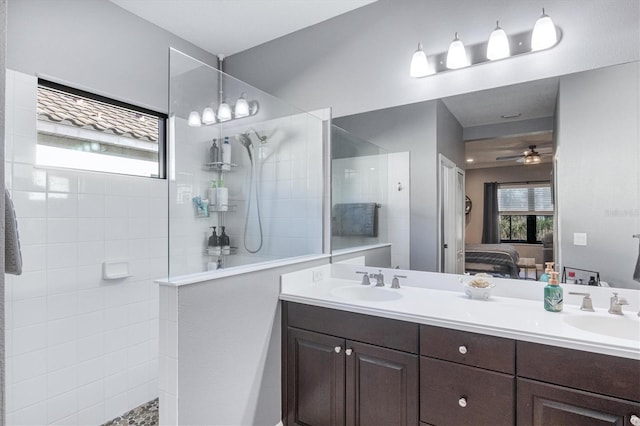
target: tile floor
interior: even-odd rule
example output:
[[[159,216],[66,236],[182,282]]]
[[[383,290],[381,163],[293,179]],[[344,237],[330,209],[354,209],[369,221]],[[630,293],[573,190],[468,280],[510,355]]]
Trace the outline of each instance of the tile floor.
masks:
[[[114,419],[101,426],[140,426],[159,425],[159,401],[157,398],[151,401],[125,413],[121,416]]]

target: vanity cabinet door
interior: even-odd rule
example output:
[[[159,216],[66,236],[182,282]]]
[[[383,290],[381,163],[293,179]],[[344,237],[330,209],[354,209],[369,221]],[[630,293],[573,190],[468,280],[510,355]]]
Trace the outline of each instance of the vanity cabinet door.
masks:
[[[419,374],[418,369],[418,356],[411,354],[347,340],[345,356],[346,364],[346,425],[390,426],[418,425]]]
[[[287,425],[345,425],[345,420],[345,377],[344,340],[331,336],[293,328],[288,328],[287,349]]]
[[[518,425],[597,425],[626,426],[631,425],[632,416],[640,417],[640,403],[634,403],[629,401],[550,384],[519,378],[517,382],[517,399]]]

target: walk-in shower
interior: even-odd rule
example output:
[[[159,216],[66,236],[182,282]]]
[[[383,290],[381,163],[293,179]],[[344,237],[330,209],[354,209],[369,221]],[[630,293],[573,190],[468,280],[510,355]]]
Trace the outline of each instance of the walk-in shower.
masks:
[[[297,256],[322,253],[323,207],[322,157],[323,123],[320,118],[296,109],[261,91],[173,49],[170,54],[170,103],[168,135],[169,217],[169,279],[222,267],[226,269]],[[238,114],[234,105],[229,104],[231,117],[214,115],[221,103],[240,98],[253,100],[261,106],[253,115]],[[215,139],[221,152],[231,151],[230,156],[212,160],[212,143]],[[218,240],[224,228],[224,243],[221,248],[208,246],[214,231]],[[219,192],[225,194],[224,202],[212,197]]]

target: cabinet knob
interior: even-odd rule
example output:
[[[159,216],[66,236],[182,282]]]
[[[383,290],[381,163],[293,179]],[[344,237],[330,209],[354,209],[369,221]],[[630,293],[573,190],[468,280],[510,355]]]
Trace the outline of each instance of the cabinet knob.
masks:
[[[640,426],[640,417],[638,417],[638,416],[634,414],[630,416],[630,421],[631,425],[636,426]]]
[[[345,352],[347,356],[348,356],[352,355],[353,351],[350,347],[349,349],[346,349]]]
[[[336,346],[334,349],[335,353],[339,354],[340,353],[342,349],[341,346]]]
[[[467,406],[467,402],[466,397],[461,397],[458,402],[459,406],[464,408],[465,407]]]
[[[466,346],[464,345],[460,345],[458,349],[460,354],[467,354],[468,350]]]

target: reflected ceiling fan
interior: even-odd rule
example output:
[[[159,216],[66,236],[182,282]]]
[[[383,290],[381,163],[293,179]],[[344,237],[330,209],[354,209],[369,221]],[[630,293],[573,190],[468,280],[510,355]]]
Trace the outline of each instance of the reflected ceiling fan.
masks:
[[[537,145],[530,145],[528,151],[526,151],[522,154],[508,156],[498,157],[497,156],[496,161],[507,161],[516,160],[516,162],[527,164],[537,164],[541,162],[543,156],[550,156],[552,152],[546,153],[547,152],[540,153],[535,149]]]

